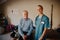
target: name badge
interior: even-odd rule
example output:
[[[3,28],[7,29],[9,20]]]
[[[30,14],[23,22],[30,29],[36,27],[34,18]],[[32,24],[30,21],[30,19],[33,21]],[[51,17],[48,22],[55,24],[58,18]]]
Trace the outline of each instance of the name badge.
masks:
[[[43,24],[44,24],[44,22],[40,22]]]

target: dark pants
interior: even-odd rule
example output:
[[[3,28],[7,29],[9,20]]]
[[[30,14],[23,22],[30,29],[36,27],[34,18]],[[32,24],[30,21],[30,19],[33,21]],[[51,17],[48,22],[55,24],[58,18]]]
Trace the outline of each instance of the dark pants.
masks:
[[[27,40],[33,40],[33,38],[32,34],[29,36],[27,36]],[[20,34],[19,40],[23,40],[22,36]],[[25,36],[27,33],[27,32],[23,32]]]

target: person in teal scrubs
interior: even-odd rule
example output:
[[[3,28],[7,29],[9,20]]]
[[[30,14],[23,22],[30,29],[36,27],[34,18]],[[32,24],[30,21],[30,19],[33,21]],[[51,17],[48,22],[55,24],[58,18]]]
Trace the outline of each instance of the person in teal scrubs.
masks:
[[[45,40],[47,39],[43,36],[46,36],[47,33],[49,28],[50,28],[49,23],[49,18],[45,15],[43,13],[43,6],[41,5],[39,5],[37,6],[38,16],[36,16],[35,21],[36,28],[35,33],[35,40]]]

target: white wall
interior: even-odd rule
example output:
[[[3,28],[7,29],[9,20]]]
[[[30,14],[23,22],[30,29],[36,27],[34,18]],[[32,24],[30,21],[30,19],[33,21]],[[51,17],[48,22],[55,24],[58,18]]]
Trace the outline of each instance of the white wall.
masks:
[[[23,9],[24,11],[25,9],[29,11],[29,18],[30,18],[34,21],[35,18],[37,14],[36,6],[39,4],[41,4],[44,8],[44,14],[46,14],[49,18],[50,20],[51,18],[51,4],[53,4],[53,29],[57,27],[57,26],[60,22],[59,21],[59,12],[60,14],[59,7],[60,9],[58,2],[58,1],[47,0],[41,1],[43,0],[32,0],[34,1],[30,0],[17,0],[13,1],[9,1],[5,4],[3,5],[4,9],[4,13],[7,14],[6,17],[7,15],[10,19],[12,24],[17,25],[18,25],[19,21],[22,16]],[[13,14],[12,12],[13,9]]]

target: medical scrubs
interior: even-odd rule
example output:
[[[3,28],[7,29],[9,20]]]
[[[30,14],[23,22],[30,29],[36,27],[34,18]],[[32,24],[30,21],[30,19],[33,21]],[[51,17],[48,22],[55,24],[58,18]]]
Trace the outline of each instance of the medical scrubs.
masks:
[[[41,36],[44,30],[44,28],[49,28],[49,18],[45,15],[44,15],[40,18],[39,19],[39,15],[38,15],[35,20],[36,29],[35,32],[35,40],[39,40],[39,39]],[[45,38],[42,40],[47,40]]]

